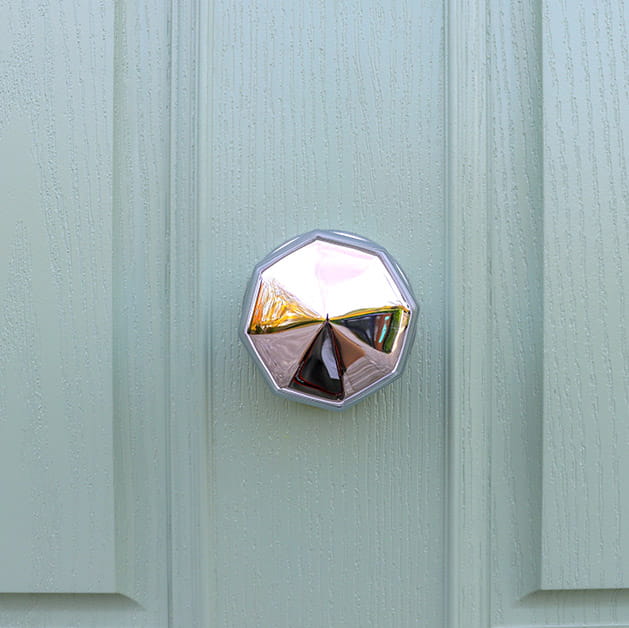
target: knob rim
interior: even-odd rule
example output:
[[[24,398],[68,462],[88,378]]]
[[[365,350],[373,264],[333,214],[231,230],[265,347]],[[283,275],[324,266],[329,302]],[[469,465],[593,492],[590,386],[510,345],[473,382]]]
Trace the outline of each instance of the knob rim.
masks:
[[[353,406],[368,396],[399,378],[404,370],[415,338],[419,308],[408,279],[398,263],[385,248],[373,241],[360,235],[345,231],[316,229],[290,239],[274,249],[255,266],[245,292],[238,332],[241,340],[258,366],[272,391],[278,396],[312,406],[337,411],[341,411]],[[317,240],[352,247],[376,255],[386,268],[391,278],[409,306],[410,315],[398,361],[392,370],[364,388],[340,400],[318,398],[296,390],[279,386],[265,362],[259,354],[247,331],[249,326],[264,271],[286,256]]]

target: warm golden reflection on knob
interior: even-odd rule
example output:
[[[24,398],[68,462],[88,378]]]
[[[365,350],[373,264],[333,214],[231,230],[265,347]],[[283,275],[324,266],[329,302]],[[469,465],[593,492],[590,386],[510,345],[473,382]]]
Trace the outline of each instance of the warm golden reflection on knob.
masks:
[[[249,327],[249,333],[272,333],[288,329],[305,324],[320,323],[324,321],[300,302],[297,297],[286,290],[275,280],[265,281],[263,280],[260,285]]]

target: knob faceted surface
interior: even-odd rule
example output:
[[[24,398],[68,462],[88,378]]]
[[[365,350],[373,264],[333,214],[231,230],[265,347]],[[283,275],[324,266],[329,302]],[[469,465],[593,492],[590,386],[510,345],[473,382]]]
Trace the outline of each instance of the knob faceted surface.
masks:
[[[304,403],[337,409],[345,408],[392,380],[400,373],[412,342],[417,308],[406,279],[397,265],[385,250],[369,240],[350,234],[328,231],[314,231],[288,242],[273,252],[256,267],[245,298],[240,333],[243,341],[262,370],[274,391],[282,395]]]

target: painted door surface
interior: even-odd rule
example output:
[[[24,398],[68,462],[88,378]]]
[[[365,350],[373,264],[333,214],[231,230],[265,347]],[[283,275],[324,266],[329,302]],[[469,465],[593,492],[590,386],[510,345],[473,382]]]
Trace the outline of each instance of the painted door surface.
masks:
[[[196,2],[0,2],[0,627],[373,627],[482,628],[533,626],[629,627],[629,485],[625,481],[629,443],[629,177],[629,60],[625,2],[457,0],[339,2]],[[347,229],[377,241],[394,255],[408,274],[421,309],[415,345],[403,378],[342,414],[299,405],[272,395],[236,337],[241,301],[253,265],[285,239],[314,228]]]

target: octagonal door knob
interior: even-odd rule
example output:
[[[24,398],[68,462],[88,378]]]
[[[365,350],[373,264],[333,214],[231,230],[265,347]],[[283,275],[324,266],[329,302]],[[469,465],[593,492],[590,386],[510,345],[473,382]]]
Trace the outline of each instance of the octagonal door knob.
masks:
[[[244,301],[240,335],[273,390],[280,395],[304,403],[335,409],[346,408],[396,378],[401,372],[412,344],[417,313],[417,306],[405,277],[398,265],[384,249],[371,241],[356,235],[333,231],[313,231],[291,240],[274,251],[255,267]]]

